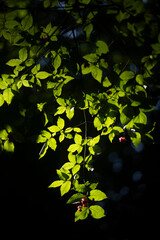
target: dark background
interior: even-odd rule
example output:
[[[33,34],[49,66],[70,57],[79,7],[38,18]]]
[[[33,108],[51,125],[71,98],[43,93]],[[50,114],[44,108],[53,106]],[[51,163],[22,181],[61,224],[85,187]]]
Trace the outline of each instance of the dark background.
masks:
[[[155,145],[144,145],[143,151],[139,152],[135,151],[129,142],[122,146],[117,142],[110,144],[108,140],[104,138],[102,142],[102,149],[104,150],[101,155],[97,156],[95,160],[95,166],[96,172],[94,173],[95,181],[98,180],[100,183],[99,187],[106,192],[109,198],[103,202],[106,213],[106,217],[100,220],[88,218],[87,220],[74,223],[74,213],[77,207],[76,205],[67,205],[66,202],[69,196],[60,197],[59,189],[48,189],[48,185],[57,178],[55,169],[60,167],[65,150],[63,145],[58,149],[57,153],[50,151],[45,159],[38,160],[37,156],[39,151],[39,146],[27,143],[23,144],[16,148],[15,155],[9,156],[4,153],[1,157],[1,165],[0,169],[1,185],[0,197],[1,201],[0,208],[1,228],[5,235],[14,237],[18,236],[22,237],[26,236],[39,237],[46,236],[60,237],[65,236],[72,237],[83,236],[87,237],[87,234],[93,236],[97,233],[107,237],[110,240],[125,239],[144,239],[151,234],[152,238],[157,237],[159,226],[159,151],[160,145],[159,143],[160,113],[154,110],[153,115],[158,119],[154,133],[155,141]]]

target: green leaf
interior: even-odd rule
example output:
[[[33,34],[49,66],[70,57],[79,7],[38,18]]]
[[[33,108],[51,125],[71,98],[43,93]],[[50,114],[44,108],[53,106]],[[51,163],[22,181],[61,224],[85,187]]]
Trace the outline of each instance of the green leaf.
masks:
[[[20,49],[19,53],[19,57],[22,62],[26,60],[28,55],[27,53],[27,49],[25,48],[21,48],[23,49]]]
[[[64,180],[57,180],[55,181],[51,184],[50,184],[48,188],[55,188],[61,186],[64,182]]]
[[[98,131],[102,129],[102,125],[98,117],[95,117],[94,120],[93,124],[94,122],[94,127],[97,128]]]
[[[115,133],[113,132],[112,131],[109,135],[109,139],[112,144],[112,142],[115,136]]]
[[[71,108],[68,106],[67,105],[66,111],[66,115],[69,120],[71,120],[73,118],[74,114],[74,107],[71,107]]]
[[[134,119],[134,123],[148,124],[147,123],[147,117],[145,113],[141,111],[140,112]]]
[[[91,73],[94,79],[98,81],[100,83],[101,83],[102,75],[102,70],[95,66],[92,66],[91,71]]]
[[[89,209],[91,212],[91,216],[96,219],[101,219],[99,218],[105,217],[105,213],[103,208],[98,205],[93,205],[89,207]]]
[[[83,220],[87,218],[89,213],[89,208],[87,207],[82,207],[82,210],[80,211],[77,210],[75,213],[75,222],[79,220]]]
[[[127,81],[135,77],[135,74],[131,71],[123,71],[125,72],[121,73],[120,77],[126,84],[127,82]]]
[[[99,57],[97,54],[93,53],[89,54],[82,57],[90,63],[94,63],[98,61]]]
[[[90,196],[88,198],[93,201],[99,201],[103,200],[107,198],[106,194],[100,190],[98,190],[94,189],[96,190],[91,190],[90,192]]]
[[[4,130],[0,130],[0,139],[5,140],[9,139],[8,138],[8,131],[7,133],[6,129],[2,129]]]
[[[72,168],[74,167],[72,166],[76,165],[72,162],[67,162],[61,167],[64,169],[68,170]]]
[[[24,31],[28,30],[32,27],[33,23],[33,19],[31,15],[29,15],[31,14],[27,15],[23,18],[21,22],[22,28]]]
[[[123,125],[126,125],[133,117],[133,109],[130,107],[126,105],[120,109],[120,120]]]
[[[68,192],[70,190],[71,186],[71,181],[67,181],[62,184],[60,189],[61,195],[62,196]]]
[[[74,139],[75,143],[80,145],[82,142],[82,136],[76,133]]]
[[[67,150],[70,152],[72,152],[72,153],[78,150],[80,146],[78,145],[80,144],[71,144]]]
[[[14,67],[19,65],[23,62],[19,59],[13,59],[9,60],[6,64],[9,66]]]
[[[37,74],[40,69],[40,64],[38,64],[34,66],[31,70],[32,74],[35,74],[33,75]]]
[[[75,193],[77,194],[73,194],[69,199],[67,202],[67,204],[71,204],[75,203],[80,202],[83,197],[85,197],[87,196],[81,193]]]
[[[41,79],[45,79],[52,75],[52,74],[49,73],[44,71],[41,71],[36,74],[36,78]]]
[[[0,89],[3,90],[7,88],[8,87],[8,83],[1,79],[0,80]]]
[[[50,138],[47,142],[48,146],[53,150],[55,151],[57,147],[57,143],[55,139],[54,138]]]
[[[19,22],[18,22],[15,20],[7,20],[5,23],[5,27],[8,28],[12,29],[16,27],[18,24],[19,26]]]
[[[55,57],[55,58],[53,63],[54,67],[56,70],[60,67],[61,63],[61,58],[59,54]]]
[[[131,138],[132,142],[137,148],[141,142],[141,134],[138,132],[134,132],[134,135],[136,136],[132,137]]]
[[[65,122],[60,116],[57,121],[57,124],[60,130],[61,129],[62,130],[63,129],[65,125]]]
[[[6,140],[4,143],[4,150],[8,151],[9,152],[14,152],[14,143],[9,141],[10,140]]]
[[[144,83],[143,75],[139,74],[136,76],[136,82],[141,85],[145,84]]]
[[[103,81],[103,87],[107,87],[111,86],[111,82],[109,81],[108,77],[105,77]]]
[[[76,164],[72,169],[72,174],[75,175],[80,169],[80,164]]]
[[[8,88],[4,90],[3,95],[4,100],[6,101],[8,105],[10,104],[14,95],[12,92],[13,91],[9,88]]]
[[[0,94],[0,108],[4,103],[4,98],[2,94]]]
[[[57,125],[53,125],[53,126],[48,127],[48,130],[53,133],[61,131],[60,130],[60,129]]]
[[[105,54],[110,51],[109,50],[109,49],[107,44],[103,41],[100,40],[96,42],[96,46],[98,47],[96,50],[96,52],[98,55]]]
[[[79,133],[83,131],[79,128],[77,127],[76,127],[72,129],[74,130],[72,131]]]

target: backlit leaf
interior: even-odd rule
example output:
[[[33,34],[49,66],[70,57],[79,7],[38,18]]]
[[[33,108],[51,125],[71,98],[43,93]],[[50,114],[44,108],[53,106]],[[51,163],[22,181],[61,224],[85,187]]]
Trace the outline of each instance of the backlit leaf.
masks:
[[[43,79],[45,79],[52,75],[52,74],[49,73],[44,71],[41,71],[36,74],[36,78]]]
[[[61,186],[64,182],[64,180],[58,180],[54,181],[51,185],[50,183],[49,188],[55,188]]]
[[[8,151],[9,152],[14,152],[14,143],[9,141],[10,140],[6,140],[4,143],[4,150]]]
[[[93,201],[100,201],[106,199],[107,197],[105,193],[99,190],[95,189],[96,190],[91,190],[90,193],[89,199]]]
[[[21,48],[23,49],[20,49],[19,53],[19,57],[21,61],[25,61],[27,58],[28,53],[27,55],[27,49],[25,48]]]
[[[57,124],[60,129],[63,129],[65,124],[65,122],[60,116],[57,121]]]
[[[6,64],[12,67],[14,67],[19,65],[23,62],[19,59],[13,59],[9,60]]]
[[[93,53],[89,54],[82,57],[90,63],[94,63],[98,61],[99,57],[96,55],[98,54]]]
[[[8,106],[11,102],[14,95],[12,92],[13,91],[9,88],[8,88],[4,90],[3,94],[4,100],[7,102]]]
[[[61,196],[62,196],[68,192],[70,190],[71,186],[71,181],[67,181],[63,183],[60,188]]]
[[[97,54],[101,55],[102,54],[106,54],[109,50],[108,45],[103,41],[100,40],[96,42],[96,46],[98,47],[96,51],[97,53]]]
[[[80,202],[83,197],[85,197],[87,196],[81,193],[75,193],[77,194],[73,194],[69,199],[67,202],[67,204],[71,204],[75,203]]]
[[[50,148],[55,151],[57,146],[57,143],[55,139],[54,138],[50,138],[47,143]]]
[[[105,217],[105,213],[103,208],[98,205],[91,205],[93,206],[89,206],[91,207],[89,208],[91,212],[91,216],[96,219],[101,219],[99,218]]]
[[[79,220],[83,220],[87,218],[89,213],[89,208],[85,207],[82,207],[82,210],[80,211],[77,210],[75,213],[75,222]]]

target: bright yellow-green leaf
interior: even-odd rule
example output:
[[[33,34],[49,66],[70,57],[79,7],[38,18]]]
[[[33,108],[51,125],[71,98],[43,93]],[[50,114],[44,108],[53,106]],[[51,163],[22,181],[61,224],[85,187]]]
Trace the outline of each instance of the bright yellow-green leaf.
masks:
[[[55,132],[59,132],[60,130],[60,128],[56,125],[55,125],[48,127],[48,129],[49,131],[54,133]]]
[[[60,129],[63,129],[65,124],[65,122],[60,116],[57,121],[57,124]]]
[[[91,207],[89,208],[91,212],[91,216],[96,219],[101,219],[99,218],[105,217],[105,213],[103,208],[98,205],[91,205],[93,206],[89,206]]]
[[[99,68],[95,66],[92,66],[91,71],[91,73],[94,79],[95,79],[99,82],[101,83],[102,75],[102,70]]]
[[[4,143],[4,150],[8,151],[9,152],[14,152],[14,143],[9,141],[10,140],[6,140]]]
[[[82,136],[76,133],[74,139],[75,143],[80,145],[82,142]]]
[[[102,55],[100,54],[105,54],[110,51],[109,50],[109,49],[107,44],[103,41],[100,40],[96,42],[96,46],[98,47],[96,51],[98,53],[96,54]]]
[[[14,67],[19,65],[23,62],[19,59],[13,59],[9,60],[6,64],[12,67]]]
[[[19,53],[19,57],[21,61],[25,61],[27,58],[28,53],[27,55],[27,49],[25,48],[21,48],[23,49],[20,49]]]
[[[109,80],[107,76],[106,76],[103,81],[103,87],[107,87],[111,86],[111,82]]]
[[[55,188],[61,186],[64,182],[64,180],[58,180],[54,181],[51,185],[50,183],[49,188]]]
[[[47,143],[50,148],[55,151],[57,146],[57,143],[55,139],[54,138],[50,138]]]
[[[10,104],[14,95],[12,92],[11,88],[8,88],[4,90],[3,95],[4,100],[6,101],[8,105]]]
[[[71,181],[67,181],[63,183],[60,188],[61,196],[62,196],[68,192],[70,190],[71,186]]]
[[[36,78],[41,79],[45,79],[52,75],[52,74],[49,73],[44,71],[41,71],[36,74]]]
[[[78,164],[76,164],[72,169],[72,174],[75,175],[80,169],[80,165]]]
[[[4,103],[4,98],[2,94],[0,94],[0,108]]]
[[[101,201],[107,198],[106,194],[100,190],[94,189],[96,190],[91,190],[90,192],[89,199],[93,201]]]

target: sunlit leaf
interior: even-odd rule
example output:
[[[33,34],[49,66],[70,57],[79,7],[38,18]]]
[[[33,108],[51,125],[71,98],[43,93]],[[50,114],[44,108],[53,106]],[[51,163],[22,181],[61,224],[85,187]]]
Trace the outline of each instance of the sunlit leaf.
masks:
[[[6,140],[4,143],[4,150],[10,152],[14,152],[14,147],[15,149],[14,144],[15,143],[8,141],[10,140]]]
[[[83,197],[85,197],[87,196],[81,193],[75,193],[77,194],[73,194],[69,199],[67,202],[67,204],[71,204],[75,203],[80,202]]]
[[[91,212],[91,216],[96,219],[101,219],[99,218],[105,217],[105,213],[103,208],[98,205],[91,205],[93,206],[89,206],[91,207],[89,208]]]
[[[49,188],[55,188],[61,186],[64,182],[64,180],[58,180],[54,181],[51,185],[50,183]]]
[[[25,48],[21,48],[23,49],[20,49],[19,53],[19,57],[21,61],[25,61],[27,58],[28,54],[27,53],[27,49]]]
[[[61,196],[62,196],[68,192],[70,190],[71,186],[71,181],[67,181],[63,183],[60,188]]]
[[[4,100],[8,103],[6,104],[10,104],[12,100],[13,96],[14,98],[14,93],[13,95],[11,88],[8,88],[4,90],[3,95]]]
[[[77,210],[75,213],[75,222],[79,220],[83,220],[87,218],[89,213],[89,208],[85,207],[82,207],[82,210],[80,211]]]
[[[54,138],[50,138],[47,143],[50,148],[55,151],[57,147],[57,143],[55,139]]]
[[[106,54],[109,50],[108,45],[103,41],[100,40],[96,42],[96,46],[98,47],[96,51],[97,53],[97,54],[101,55],[102,54]]]
[[[100,201],[106,199],[107,197],[105,193],[99,190],[95,189],[96,190],[91,190],[90,192],[89,199],[93,201]]]
[[[36,78],[43,79],[45,79],[52,75],[52,74],[49,73],[44,71],[41,71],[36,74]]]

